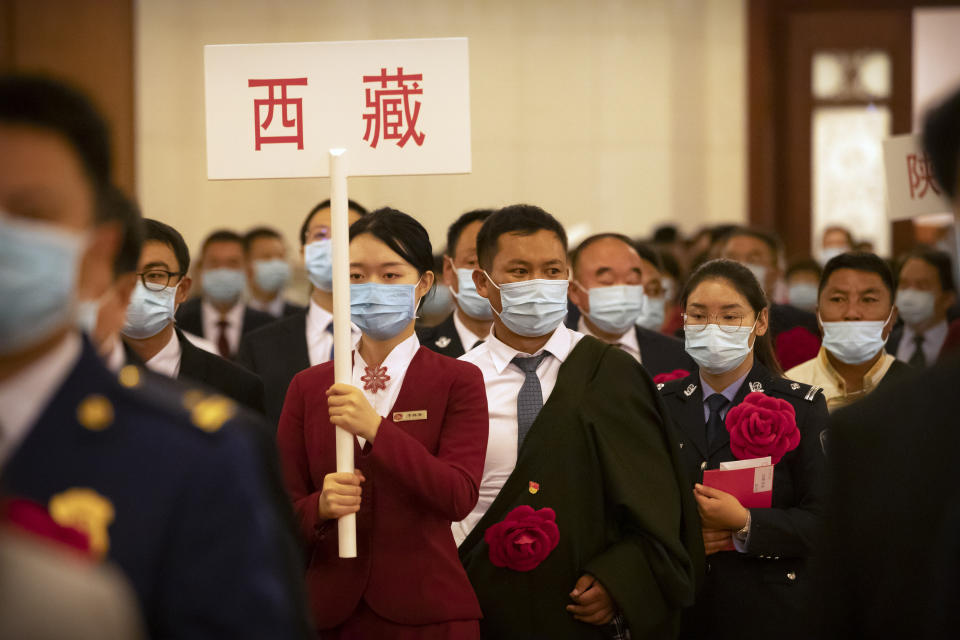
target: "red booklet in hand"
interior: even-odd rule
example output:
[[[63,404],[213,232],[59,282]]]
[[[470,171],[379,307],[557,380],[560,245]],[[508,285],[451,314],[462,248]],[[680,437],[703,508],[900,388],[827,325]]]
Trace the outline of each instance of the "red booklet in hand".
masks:
[[[736,497],[744,508],[771,508],[774,470],[770,457],[722,463],[721,468],[716,470],[704,470],[703,484],[730,494]],[[735,550],[731,540],[731,544],[726,549]]]

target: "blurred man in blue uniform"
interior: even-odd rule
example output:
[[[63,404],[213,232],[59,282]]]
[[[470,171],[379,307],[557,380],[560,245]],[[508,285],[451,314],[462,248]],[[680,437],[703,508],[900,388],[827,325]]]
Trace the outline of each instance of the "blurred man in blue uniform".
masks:
[[[76,300],[98,300],[113,279],[113,260],[123,231],[119,224],[105,220],[103,201],[109,180],[110,156],[106,126],[85,98],[51,80],[7,75],[0,78],[0,226],[0,406],[0,482],[6,491],[47,505],[53,520],[85,532],[95,553],[118,564],[132,584],[151,637],[204,638],[296,638],[299,626],[277,543],[281,526],[269,503],[255,448],[241,427],[247,418],[231,400],[202,392],[188,394],[150,379],[139,367],[123,367],[118,378],[103,365],[90,343],[74,328]]]

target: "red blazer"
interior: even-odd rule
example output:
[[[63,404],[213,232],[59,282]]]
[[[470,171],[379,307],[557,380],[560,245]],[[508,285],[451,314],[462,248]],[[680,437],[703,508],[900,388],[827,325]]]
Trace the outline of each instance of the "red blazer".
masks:
[[[339,559],[336,521],[318,518],[318,499],[325,475],[336,471],[334,426],[330,423],[325,392],[334,382],[333,362],[327,362],[298,373],[290,385],[280,419],[277,437],[285,484],[293,502],[306,550],[307,565],[306,581],[315,621],[320,629],[335,627],[347,619],[362,598],[377,615],[400,624],[420,625],[481,618],[479,604],[460,562],[450,523],[464,519],[476,504],[488,439],[488,417],[485,388],[481,373],[474,365],[443,356],[421,347],[412,359],[391,415],[382,420],[373,446],[355,447],[355,461],[366,477],[357,522],[357,559]],[[395,413],[427,410],[426,420],[394,421]]]

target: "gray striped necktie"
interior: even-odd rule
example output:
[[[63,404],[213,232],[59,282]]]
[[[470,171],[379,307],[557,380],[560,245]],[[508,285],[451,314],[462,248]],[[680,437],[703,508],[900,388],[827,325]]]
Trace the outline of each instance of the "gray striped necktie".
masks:
[[[536,356],[526,357],[514,357],[512,363],[519,367],[525,374],[525,378],[518,395],[517,401],[518,423],[518,451],[543,405],[542,389],[536,370],[548,353],[545,351]]]

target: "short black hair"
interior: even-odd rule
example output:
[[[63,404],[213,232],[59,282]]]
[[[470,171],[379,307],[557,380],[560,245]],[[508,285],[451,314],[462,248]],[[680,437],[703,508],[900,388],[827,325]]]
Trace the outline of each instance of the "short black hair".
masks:
[[[205,238],[201,246],[201,250],[200,254],[202,259],[209,245],[218,242],[233,242],[239,244],[243,247],[244,243],[243,237],[238,233],[232,230],[226,229],[220,229],[212,232]]]
[[[248,254],[254,242],[261,238],[274,238],[283,241],[282,235],[276,230],[270,227],[264,226],[258,226],[248,231],[243,237],[244,254]]]
[[[8,125],[24,125],[45,130],[60,136],[75,153],[93,189],[95,199],[94,214],[97,222],[103,222],[109,214],[106,210],[112,163],[109,130],[105,120],[85,95],[74,87],[48,76],[15,74],[0,74],[0,123]]]
[[[652,264],[661,274],[663,270],[663,261],[661,257],[662,253],[649,244],[642,242],[633,242],[632,245],[642,259]]]
[[[363,216],[350,226],[349,235],[351,241],[359,235],[369,233],[386,245],[417,270],[419,274],[434,270],[434,259],[429,235],[424,227],[413,217],[398,210],[385,207]]]
[[[929,111],[925,119],[923,131],[923,145],[930,157],[934,176],[939,184],[952,200],[958,197],[957,189],[960,182],[960,90],[957,90],[936,107]]]
[[[898,282],[903,268],[907,261],[911,259],[923,260],[937,271],[941,288],[945,292],[955,292],[955,284],[951,258],[948,253],[928,247],[922,246],[912,250],[900,257],[896,267],[896,271]]]
[[[187,244],[180,233],[173,227],[162,222],[152,219],[144,219],[145,236],[145,240],[160,242],[171,248],[178,263],[179,274],[184,275],[189,271],[190,261],[190,256]]]
[[[140,210],[135,201],[127,196],[116,185],[110,185],[106,190],[102,201],[103,213],[103,221],[108,222],[116,222],[120,225],[122,234],[120,244],[113,265],[113,273],[115,278],[128,273],[136,273],[144,239],[144,224]]]
[[[489,216],[478,233],[477,244],[478,262],[483,269],[489,269],[498,250],[498,238],[508,232],[526,236],[541,230],[552,231],[561,242],[565,255],[568,247],[567,237],[563,226],[551,215],[538,206],[525,204],[517,204],[501,208]]]
[[[829,278],[833,272],[842,269],[849,269],[878,274],[889,292],[892,304],[894,297],[894,293],[896,288],[892,271],[886,261],[875,254],[862,252],[849,252],[833,257],[824,266],[818,289],[818,296],[821,294]]]
[[[775,234],[751,227],[740,226],[729,229],[720,239],[723,249],[734,237],[750,237],[761,241],[766,244],[770,251],[773,259],[773,263],[776,265],[782,252],[782,244],[779,239]]]
[[[664,224],[657,227],[654,232],[652,238],[652,242],[656,244],[667,244],[677,242],[680,238],[680,234],[675,224]]]
[[[331,203],[331,199],[325,199],[313,207],[307,215],[302,224],[300,232],[300,236],[301,246],[305,246],[306,242],[307,234],[310,223],[315,214],[321,210],[330,207]],[[367,209],[352,199],[348,199],[348,210],[355,212],[361,217],[365,216],[369,213]]]
[[[679,262],[676,258],[673,253],[665,250],[661,250],[657,252],[660,259],[660,264],[659,268],[662,274],[664,273],[675,280],[680,284],[682,272]]]
[[[821,279],[823,270],[819,263],[814,259],[810,257],[793,260],[788,266],[785,272],[785,278],[788,279],[793,274],[799,272],[808,271],[814,273],[818,281]]]
[[[493,213],[493,209],[475,209],[467,212],[458,217],[449,227],[447,233],[447,243],[445,251],[445,256],[453,257],[458,243],[464,229],[470,224],[478,221],[483,222]]]

